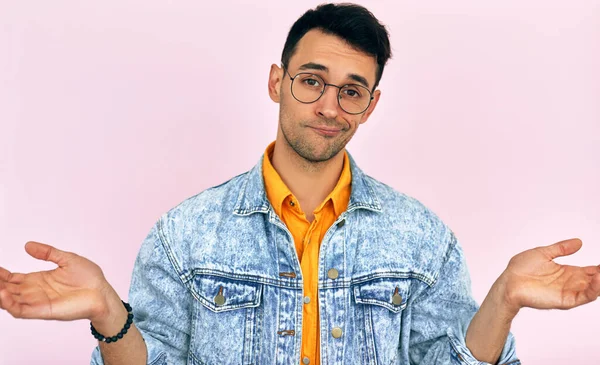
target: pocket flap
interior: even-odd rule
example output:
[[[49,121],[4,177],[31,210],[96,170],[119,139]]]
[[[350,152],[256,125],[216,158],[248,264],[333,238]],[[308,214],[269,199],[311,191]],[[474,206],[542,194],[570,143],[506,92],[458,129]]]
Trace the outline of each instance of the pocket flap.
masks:
[[[377,305],[388,309],[393,312],[398,313],[406,307],[409,293],[411,279],[401,278],[379,278],[355,285],[353,291],[356,303]]]
[[[197,295],[196,298],[205,306],[213,312],[219,312],[244,308],[257,307],[260,303],[262,285],[257,283],[240,280],[236,280],[215,276],[198,275],[194,277],[194,288]]]

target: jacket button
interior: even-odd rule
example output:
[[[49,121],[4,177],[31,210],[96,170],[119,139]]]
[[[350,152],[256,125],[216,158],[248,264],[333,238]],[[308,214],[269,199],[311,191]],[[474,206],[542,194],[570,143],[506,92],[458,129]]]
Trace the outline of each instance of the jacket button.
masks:
[[[221,294],[217,294],[214,299],[214,301],[217,306],[221,306],[225,304],[225,297]]]
[[[397,306],[401,305],[402,301],[402,299],[401,295],[400,295],[396,293],[396,294],[393,295],[392,299],[392,303],[396,306]]]
[[[339,275],[339,273],[337,269],[333,268],[328,271],[328,277],[333,280],[337,279]]]
[[[336,327],[332,329],[331,333],[334,338],[338,338],[342,337],[342,329],[338,327]]]
[[[337,227],[340,228],[344,226],[345,224],[345,219],[341,220],[341,221],[337,223]]]
[[[302,362],[305,365],[311,364],[310,363],[310,359],[307,357],[303,357]]]

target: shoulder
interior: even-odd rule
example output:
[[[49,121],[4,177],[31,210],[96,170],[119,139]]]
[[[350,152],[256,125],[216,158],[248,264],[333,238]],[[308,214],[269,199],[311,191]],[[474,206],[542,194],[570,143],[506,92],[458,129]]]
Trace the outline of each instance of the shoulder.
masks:
[[[395,237],[399,237],[403,248],[409,251],[422,262],[428,262],[429,271],[434,275],[441,267],[447,259],[450,252],[457,244],[454,234],[442,219],[430,208],[416,198],[403,193],[384,183],[369,176],[365,176],[381,206],[381,214],[378,215],[382,221],[382,227]]]
[[[416,224],[421,226],[426,225],[432,229],[441,229],[446,225],[437,214],[418,199],[401,192],[386,184],[368,175],[363,176],[368,182],[371,187],[381,206],[383,215],[386,219],[395,220],[400,220],[406,223]]]
[[[171,218],[182,216],[192,216],[204,213],[218,208],[221,212],[230,208],[232,212],[240,190],[245,182],[245,177],[249,172],[244,172],[222,183],[206,189],[184,200],[164,214]]]
[[[168,244],[181,244],[184,237],[197,230],[202,227],[212,226],[224,217],[229,215],[233,212],[240,190],[245,182],[245,178],[248,172],[244,172],[222,183],[206,189],[182,201],[166,212],[160,217],[159,222],[163,236],[169,241]]]

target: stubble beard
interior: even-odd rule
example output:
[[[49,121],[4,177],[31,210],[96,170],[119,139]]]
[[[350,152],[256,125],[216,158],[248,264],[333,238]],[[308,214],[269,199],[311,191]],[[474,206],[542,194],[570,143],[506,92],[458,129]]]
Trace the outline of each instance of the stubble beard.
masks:
[[[310,124],[303,121],[299,122],[295,122],[281,110],[279,121],[281,131],[283,136],[287,143],[295,152],[298,155],[310,164],[320,164],[329,160],[338,154],[341,150],[345,148],[346,142],[338,136],[338,137],[330,139],[331,141],[323,152],[317,152],[315,147],[307,136],[301,131],[297,134],[294,133],[293,128],[296,124],[298,129],[308,129],[304,126]],[[327,138],[316,136],[313,138]],[[311,131],[305,131],[309,133]]]

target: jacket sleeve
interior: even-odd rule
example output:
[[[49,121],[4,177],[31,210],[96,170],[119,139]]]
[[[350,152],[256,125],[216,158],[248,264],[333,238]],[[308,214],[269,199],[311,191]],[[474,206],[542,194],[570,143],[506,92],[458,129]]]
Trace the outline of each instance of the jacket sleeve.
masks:
[[[136,259],[133,271],[129,295],[129,301],[132,307],[134,315],[134,323],[142,335],[146,344],[148,353],[148,364],[155,365],[186,363],[189,344],[192,307],[191,296],[184,285],[182,279],[178,273],[178,264],[167,243],[161,218],[153,227],[143,243]],[[92,353],[91,365],[104,365],[99,348],[97,346]]]
[[[468,326],[479,307],[473,298],[471,292],[471,282],[462,248],[452,232],[448,230],[448,248],[442,262],[436,282],[425,290],[413,303],[412,312],[412,322],[409,347],[410,363],[427,365],[431,364],[456,365],[489,365],[489,363],[478,361],[471,353],[466,345],[466,334]],[[497,364],[521,365],[516,355],[514,336],[509,333]]]

